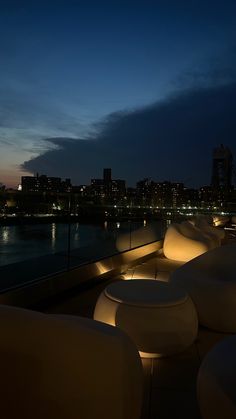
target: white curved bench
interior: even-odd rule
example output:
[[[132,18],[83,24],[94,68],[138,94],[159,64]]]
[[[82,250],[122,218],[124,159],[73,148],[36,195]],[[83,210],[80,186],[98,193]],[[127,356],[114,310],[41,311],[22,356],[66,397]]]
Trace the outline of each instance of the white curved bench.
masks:
[[[210,217],[204,216],[197,216],[194,221],[194,225],[204,232],[215,238],[216,242],[216,244],[219,246],[221,243],[221,239],[222,241],[225,237],[225,233],[224,229],[215,227],[212,224],[213,220],[211,223],[210,221]]]
[[[14,307],[0,306],[0,328],[1,332],[0,353],[1,387],[0,395],[1,417],[5,419],[13,419],[17,418],[32,419],[87,419],[98,418],[121,419],[140,418],[142,398],[142,368],[140,358],[134,345],[128,337],[119,329],[88,319],[69,316],[59,316],[47,315]]]
[[[219,247],[208,252],[183,265],[171,274],[170,281],[175,283],[176,285],[181,286],[189,293],[196,307],[200,324],[214,330],[227,333],[236,333],[236,243]]]
[[[236,355],[236,336],[234,335],[225,339],[216,345],[205,357],[198,373],[197,387],[198,401],[202,419],[236,419]]]
[[[164,238],[163,251],[165,256],[169,259],[187,262],[192,259],[208,251],[216,246],[216,244],[209,235],[203,232],[199,229],[195,227],[189,222],[184,222],[180,224],[175,223],[171,224],[168,228]]]

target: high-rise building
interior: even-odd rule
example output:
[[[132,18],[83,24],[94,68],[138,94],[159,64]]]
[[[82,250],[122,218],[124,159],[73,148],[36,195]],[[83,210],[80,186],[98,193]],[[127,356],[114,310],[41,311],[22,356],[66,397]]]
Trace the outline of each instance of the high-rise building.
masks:
[[[112,178],[111,177],[111,168],[104,168],[103,171],[103,177],[104,183],[108,183],[111,182]]]
[[[103,171],[103,177],[104,193],[107,198],[111,197],[112,193],[112,183],[111,172],[111,168],[104,168]]]
[[[173,183],[168,181],[160,182],[155,182],[147,178],[137,182],[137,188],[136,186],[138,203],[143,205],[147,205],[163,207],[177,207],[181,205],[183,200],[184,192],[184,187],[183,183]]]
[[[117,200],[124,198],[126,191],[125,181],[120,179],[112,179],[111,174],[111,169],[106,167],[103,171],[103,179],[91,179],[91,183],[90,190],[92,196],[96,196],[96,197],[112,201]]]
[[[55,193],[64,192],[70,192],[71,190],[71,183],[70,179],[65,179],[65,181],[62,181],[61,178],[57,177],[49,177],[45,175],[43,175],[39,176],[38,174],[35,176],[23,176],[21,179],[21,190],[24,192],[51,192]]]
[[[213,156],[212,177],[211,184],[214,190],[218,190],[222,188],[229,190],[232,185],[232,177],[233,157],[229,147],[224,147],[221,143],[220,147],[213,149]]]

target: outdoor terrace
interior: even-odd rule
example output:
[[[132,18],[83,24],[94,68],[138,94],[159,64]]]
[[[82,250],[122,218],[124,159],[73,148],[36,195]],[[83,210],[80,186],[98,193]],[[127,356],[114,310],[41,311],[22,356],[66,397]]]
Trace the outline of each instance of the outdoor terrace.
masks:
[[[199,327],[197,339],[191,347],[179,354],[168,357],[156,359],[142,359],[144,375],[144,399],[143,404],[142,419],[171,419],[175,418],[188,419],[201,419],[197,401],[196,386],[196,381],[199,368],[204,357],[211,348],[219,341],[227,336],[227,334],[214,332],[204,327]],[[85,290],[81,291],[76,294],[72,294],[65,299],[58,300],[46,307],[42,308],[45,313],[61,313],[92,318],[96,302],[101,292],[109,283],[119,280],[139,278],[146,278],[156,280],[162,280],[166,281],[170,272],[174,271],[181,263],[167,260],[160,253],[145,261],[127,269],[122,275],[115,276],[104,282]]]
[[[156,359],[142,359],[144,378],[144,395],[142,413],[142,419],[166,419],[173,418],[190,419],[201,418],[197,401],[196,386],[197,374],[203,358],[216,343],[225,338],[228,334],[215,332],[203,327],[199,327],[197,339],[187,350],[176,355]],[[101,264],[94,263],[90,281],[83,281],[78,284],[74,283],[73,288],[65,290],[62,294],[51,295],[47,298],[40,301],[36,299],[34,303],[31,298],[37,291],[34,284],[30,294],[26,295],[9,292],[4,302],[4,295],[1,296],[3,303],[13,302],[23,295],[21,304],[45,313],[56,314],[65,314],[93,318],[94,309],[98,298],[103,289],[109,284],[115,281],[138,279],[149,279],[167,282],[170,274],[183,264],[166,258],[162,254],[162,242],[146,245],[146,251],[142,253],[141,249],[131,250],[132,257],[122,258],[119,254],[113,258],[103,259]],[[234,242],[236,237],[229,233],[226,242]],[[90,272],[86,266],[80,268],[84,276]],[[64,273],[63,277],[69,279],[73,279],[69,273]],[[78,277],[78,270],[74,269],[74,275]],[[59,283],[63,286],[63,280],[59,276]],[[118,270],[118,264],[122,267]],[[25,303],[31,300],[31,304]]]

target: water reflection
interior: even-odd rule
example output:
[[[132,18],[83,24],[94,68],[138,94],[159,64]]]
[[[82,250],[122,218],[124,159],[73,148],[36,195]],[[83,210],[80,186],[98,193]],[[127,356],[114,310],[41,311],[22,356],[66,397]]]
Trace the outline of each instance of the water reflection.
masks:
[[[53,252],[55,250],[56,240],[56,231],[57,227],[56,223],[52,223],[51,234],[51,240],[52,248]]]
[[[9,242],[10,231],[8,226],[4,226],[6,227],[3,227],[2,236],[2,240],[3,244],[8,244]]]
[[[79,233],[79,223],[76,223],[75,226],[74,239],[73,237],[74,241],[74,242],[78,242],[80,238]]]
[[[66,253],[68,249],[68,225],[63,223],[52,223],[48,224],[43,224],[0,226],[0,266],[50,254],[61,253]],[[133,233],[142,226],[143,221],[130,223],[131,222],[114,222],[106,221],[102,224],[92,224],[72,223],[70,239],[71,241],[71,251],[76,250],[76,254],[83,258],[87,257],[87,253],[93,252],[92,258],[99,256],[103,257],[116,250],[116,239],[121,235],[128,234],[128,244],[135,244],[134,238],[137,233]],[[152,223],[152,227],[157,231],[157,239],[162,238],[162,231],[161,222],[156,223]],[[142,234],[140,238],[140,245],[147,240],[146,235]],[[147,227],[150,222],[147,219]]]

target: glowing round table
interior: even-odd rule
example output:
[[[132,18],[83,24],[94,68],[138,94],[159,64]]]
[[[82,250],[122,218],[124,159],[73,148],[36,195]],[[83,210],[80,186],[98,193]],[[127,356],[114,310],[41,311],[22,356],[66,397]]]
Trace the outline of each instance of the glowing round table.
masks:
[[[175,285],[152,280],[132,280],[128,281],[120,281],[110,284],[101,294],[96,305],[94,315],[94,319],[119,327],[128,334],[135,343],[142,357],[157,357],[166,356],[183,351],[187,347],[191,345],[195,339],[197,334],[198,323],[196,311],[191,299],[185,291]]]

